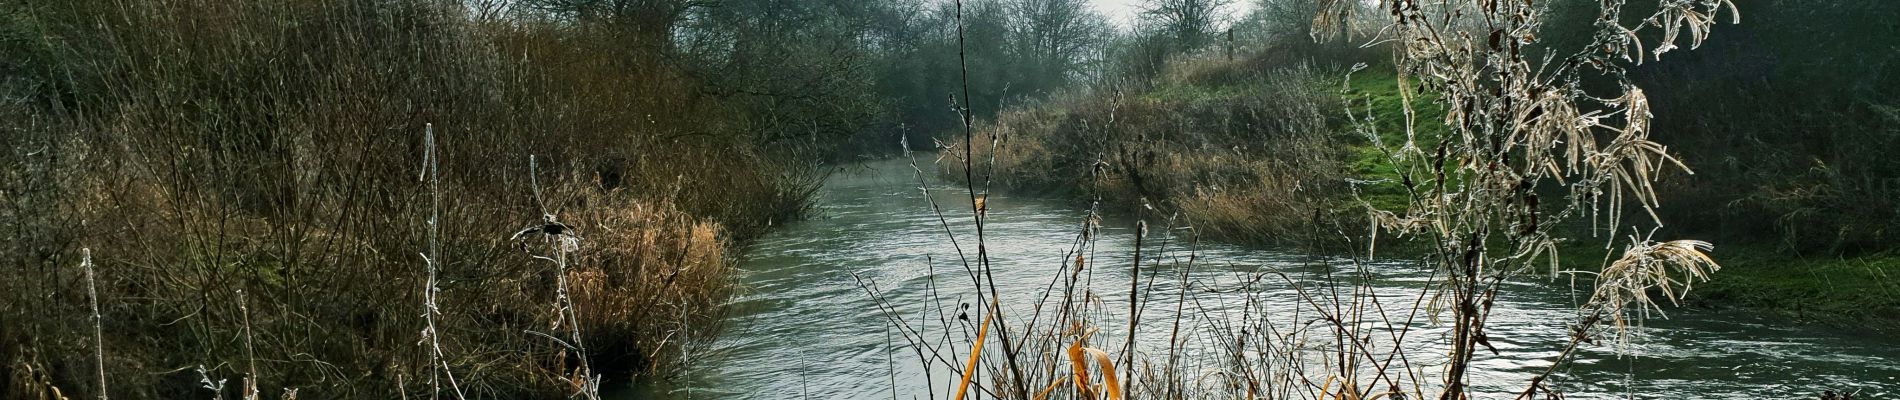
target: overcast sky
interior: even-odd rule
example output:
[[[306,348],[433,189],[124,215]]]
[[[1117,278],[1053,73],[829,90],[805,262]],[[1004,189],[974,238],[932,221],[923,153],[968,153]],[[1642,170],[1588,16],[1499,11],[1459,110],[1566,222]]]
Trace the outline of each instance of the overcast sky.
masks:
[[[1090,0],[1094,7],[1117,26],[1125,30],[1133,26],[1135,20],[1139,15],[1141,4],[1146,0]],[[1252,0],[1239,0],[1232,3],[1227,11],[1234,17],[1238,17],[1247,5],[1251,4]]]
[[[1091,0],[1097,10],[1118,26],[1125,28],[1133,25],[1132,22],[1139,12],[1139,5],[1142,0]]]

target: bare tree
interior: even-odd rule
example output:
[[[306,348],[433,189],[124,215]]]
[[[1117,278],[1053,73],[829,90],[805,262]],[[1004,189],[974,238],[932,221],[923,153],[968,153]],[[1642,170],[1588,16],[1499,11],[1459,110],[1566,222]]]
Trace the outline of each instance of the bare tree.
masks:
[[[1217,33],[1233,0],[1150,0],[1143,6],[1142,14],[1157,32],[1170,38],[1174,41],[1178,51],[1189,51],[1198,49],[1210,43],[1213,37]]]
[[[632,30],[639,45],[658,47],[667,51],[673,48],[673,35],[681,22],[695,9],[719,6],[720,0],[523,0],[522,5],[534,10],[551,13],[561,17],[582,20],[607,20]]]
[[[1008,0],[1005,5],[1011,24],[1011,52],[1022,70],[1021,80],[1029,86],[1024,89],[1039,91],[1060,87],[1077,78],[1089,64],[1097,46],[1110,31],[1105,18],[1093,10],[1086,0]]]

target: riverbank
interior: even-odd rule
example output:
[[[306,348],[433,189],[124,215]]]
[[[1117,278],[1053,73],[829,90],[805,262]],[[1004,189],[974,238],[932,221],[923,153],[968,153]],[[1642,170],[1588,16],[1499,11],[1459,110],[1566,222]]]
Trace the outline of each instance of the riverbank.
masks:
[[[1177,215],[1204,237],[1235,243],[1299,242],[1315,221],[1337,222],[1347,229],[1361,228],[1363,209],[1353,195],[1383,209],[1402,209],[1407,199],[1381,149],[1347,124],[1362,123],[1387,144],[1403,142],[1405,121],[1399,84],[1393,72],[1376,67],[1354,73],[1347,82],[1313,73],[1246,73],[1249,63],[1202,59],[1183,62],[1151,87],[1112,95],[1070,96],[1005,112],[996,123],[980,127],[978,135],[999,134],[994,183],[1007,190],[1082,199],[1101,198],[1103,207],[1153,220]],[[1740,250],[1750,244],[1717,243],[1722,270],[1688,294],[1688,306],[1755,309],[1805,322],[1840,327],[1890,330],[1900,326],[1900,287],[1889,277],[1900,272],[1900,258],[1890,252],[1852,257],[1794,256],[1766,250]],[[1414,122],[1422,138],[1442,130],[1443,108],[1428,101],[1414,101]],[[1569,260],[1601,260],[1603,250],[1569,245],[1585,248],[1566,250]],[[1281,99],[1300,99],[1317,107],[1293,109],[1271,107]],[[985,141],[977,141],[976,162],[981,166],[991,153]],[[941,169],[945,178],[962,179],[960,164]],[[1349,178],[1359,182],[1356,188],[1326,184]],[[1350,108],[1353,119],[1336,116]],[[1237,115],[1257,117],[1235,123]]]
[[[610,398],[747,399],[759,393],[796,393],[813,398],[874,398],[954,391],[958,372],[911,347],[894,317],[937,338],[948,327],[956,340],[971,340],[977,321],[958,320],[959,302],[932,296],[972,296],[977,289],[957,261],[958,247],[945,238],[945,223],[969,251],[974,230],[963,185],[933,178],[920,182],[906,160],[876,160],[835,173],[819,194],[817,218],[785,224],[756,242],[739,268],[743,292],[734,301],[730,327],[702,362],[674,381],[648,381]],[[1884,379],[1895,367],[1863,360],[1898,357],[1890,341],[1833,330],[1790,326],[1744,313],[1670,308],[1669,319],[1650,319],[1639,353],[1617,354],[1609,346],[1589,346],[1565,370],[1560,390],[1578,395],[1637,393],[1649,396],[1715,398],[1799,398],[1825,388],[1864,388],[1863,395],[1893,393],[1899,383]],[[1266,327],[1299,333],[1295,309],[1305,309],[1295,286],[1273,277],[1245,285],[1256,272],[1281,271],[1315,289],[1324,269],[1303,251],[1208,241],[1188,244],[1180,231],[1163,231],[1151,225],[1143,255],[1172,259],[1142,267],[1153,285],[1136,342],[1142,352],[1135,364],[1164,368],[1164,345],[1175,335],[1218,337],[1226,326]],[[1069,251],[1087,251],[1086,281],[1071,283],[1106,310],[1089,321],[1101,329],[1091,344],[1114,355],[1123,346],[1128,284],[1136,232],[1131,214],[1106,214],[1088,249],[1077,249],[1078,225],[1088,214],[1074,198],[1000,192],[988,197],[987,248],[1001,296],[1016,329],[1071,325],[1034,320],[1036,311],[1059,309],[1046,297],[1052,276],[1066,276]],[[1499,300],[1490,332],[1501,353],[1482,353],[1486,366],[1474,372],[1481,396],[1509,397],[1521,390],[1529,375],[1543,371],[1553,350],[1567,339],[1574,298],[1564,282],[1530,279],[1521,291]],[[1409,266],[1395,255],[1373,265],[1383,276],[1368,290],[1409,299],[1432,274]],[[1176,365],[1229,365],[1225,340],[1182,340]],[[1409,337],[1414,365],[1431,362],[1443,338],[1421,321]],[[1207,393],[1230,389],[1225,380],[1195,380]],[[949,219],[942,221],[918,187],[924,185]],[[1175,294],[1184,287],[1191,300],[1178,310]],[[1172,376],[1206,376],[1195,366]],[[1244,288],[1219,293],[1201,288]],[[984,353],[995,351],[1000,342],[989,342]],[[926,163],[936,155],[918,154]],[[865,296],[874,289],[882,298]]]
[[[1866,334],[1900,332],[1900,278],[1900,254],[1886,253],[1830,257],[1802,257],[1771,250],[1750,249],[1761,244],[1735,243],[1717,243],[1710,255],[1721,267],[1708,281],[1695,283],[1679,305],[1692,308],[1744,311],[1797,323]],[[1595,264],[1605,259],[1607,253],[1600,242],[1578,242],[1559,247],[1564,260],[1575,268],[1595,269]]]
[[[979,126],[973,153],[979,182],[989,161],[995,161],[993,182],[999,189],[1093,200],[1108,211],[1131,213],[1152,223],[1168,222],[1193,228],[1199,236],[1239,243],[1289,243],[1311,235],[1315,222],[1332,221],[1344,207],[1349,155],[1337,128],[1343,118],[1340,97],[1329,91],[1324,71],[1303,67],[1279,67],[1264,57],[1230,60],[1205,57],[1175,61],[1163,76],[1150,83],[1125,89],[1072,93],[1002,113],[996,121]],[[939,173],[954,182],[964,180],[959,139],[943,151],[950,155]],[[998,138],[992,149],[989,135]]]
[[[1893,332],[1900,331],[1900,264],[1900,254],[1889,253],[1848,257],[1808,258],[1758,251],[1718,252],[1717,259],[1724,266],[1712,280],[1698,286],[1690,294],[1690,304],[1695,306],[1757,310],[1841,329]]]
[[[253,396],[321,398],[544,398],[574,395],[602,381],[623,382],[671,374],[721,330],[739,247],[774,224],[800,218],[820,177],[813,168],[755,140],[747,109],[732,100],[704,95],[705,84],[641,46],[591,24],[485,23],[457,3],[313,2],[74,2],[46,2],[0,18],[0,37],[0,47],[25,56],[0,61],[0,232],[11,233],[0,255],[0,397],[248,398]]]

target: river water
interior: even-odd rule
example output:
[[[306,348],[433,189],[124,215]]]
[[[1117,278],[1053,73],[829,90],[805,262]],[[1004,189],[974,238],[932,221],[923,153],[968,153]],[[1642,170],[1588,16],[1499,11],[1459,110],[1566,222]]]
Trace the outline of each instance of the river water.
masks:
[[[905,160],[885,160],[839,168],[819,194],[817,217],[784,225],[751,245],[740,268],[741,289],[722,337],[681,375],[666,381],[654,380],[609,396],[622,399],[665,398],[741,399],[762,398],[863,399],[944,397],[953,377],[941,366],[929,372],[851,273],[874,282],[888,301],[914,320],[926,303],[926,286],[934,283],[950,304],[975,300],[955,295],[968,292],[969,281],[937,215],[920,190],[918,175]],[[1570,398],[1756,399],[1761,398],[1816,398],[1823,389],[1854,392],[1857,399],[1900,398],[1900,339],[1846,330],[1787,325],[1782,319],[1729,310],[1667,309],[1667,318],[1651,318],[1622,352],[1606,346],[1584,346],[1574,363],[1559,369],[1557,387]],[[1088,205],[1073,200],[991,195],[985,233],[1006,315],[1019,315],[1045,290],[1054,272],[1068,261]],[[1538,281],[1511,286],[1497,304],[1487,331],[1499,355],[1483,351],[1475,358],[1472,379],[1480,398],[1510,398],[1564,346],[1579,292],[1566,280]],[[1230,285],[1265,271],[1283,271],[1297,279],[1325,273],[1301,252],[1200,243],[1188,282],[1209,287]],[[1097,238],[1091,287],[1103,295],[1106,309],[1125,309],[1129,258],[1133,248],[1133,224],[1109,216]],[[966,250],[971,247],[968,192],[927,172],[930,187]],[[1430,272],[1406,262],[1380,262],[1369,265],[1378,286],[1415,294]],[[1417,342],[1442,346],[1441,327],[1421,322],[1415,325]],[[1266,282],[1258,295],[1298,305],[1287,285]],[[1151,291],[1170,294],[1178,289],[1176,270],[1166,269]],[[1203,298],[1203,311],[1219,314],[1245,312],[1232,303]],[[1140,343],[1165,342],[1167,327],[1143,327]],[[1154,301],[1147,312],[1164,321],[1172,312],[1172,301]]]

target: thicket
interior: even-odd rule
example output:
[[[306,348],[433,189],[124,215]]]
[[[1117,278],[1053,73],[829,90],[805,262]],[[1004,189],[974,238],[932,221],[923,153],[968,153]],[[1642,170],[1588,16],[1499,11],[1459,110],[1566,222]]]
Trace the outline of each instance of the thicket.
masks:
[[[0,228],[10,233],[0,315],[0,378],[10,394],[93,395],[102,390],[85,372],[96,368],[113,377],[112,393],[142,397],[199,397],[223,377],[244,381],[229,391],[303,389],[307,396],[383,398],[449,390],[475,397],[588,390],[601,382],[665,373],[716,333],[736,243],[804,213],[821,176],[817,164],[897,149],[900,133],[948,130],[960,120],[952,102],[977,102],[992,114],[1006,102],[1036,99],[1097,77],[1111,28],[1081,0],[994,0],[971,6],[977,29],[953,30],[958,4],[928,1],[822,2],[747,0],[299,0],[268,2],[79,0],[10,2],[0,8],[0,187]],[[103,347],[73,334],[92,324],[76,289],[81,249],[94,254]],[[964,91],[958,66],[963,56],[985,60],[977,91]],[[101,363],[78,357],[104,347]]]
[[[1890,94],[1900,92],[1900,25],[1881,17],[1900,12],[1900,4],[1877,1],[1800,2],[1767,0],[1738,0],[1733,3],[1744,11],[1743,22],[1707,39],[1697,50],[1661,53],[1662,61],[1633,66],[1625,71],[1630,80],[1648,89],[1655,132],[1696,174],[1688,177],[1673,170],[1655,189],[1673,204],[1655,211],[1670,222],[1658,234],[1714,238],[1743,247],[1744,251],[1723,253],[1726,276],[1699,290],[1698,304],[1722,307],[1743,307],[1855,329],[1891,329],[1900,309],[1885,293],[1892,290],[1894,231],[1900,224],[1900,165],[1885,154],[1900,145],[1900,118]],[[1578,4],[1554,3],[1546,32],[1550,43],[1564,45],[1591,40],[1590,28],[1599,18]],[[1632,10],[1655,10],[1656,1],[1631,1]],[[1596,77],[1583,85],[1602,89],[1609,77]],[[1654,44],[1656,35],[1641,36]]]
[[[975,142],[975,157],[981,162],[996,161],[996,170],[989,182],[1004,188],[1103,200],[1107,210],[1151,212],[1160,217],[1178,216],[1207,237],[1246,242],[1286,241],[1306,234],[1315,223],[1332,223],[1352,209],[1347,178],[1356,178],[1354,149],[1364,146],[1364,140],[1348,132],[1347,107],[1363,107],[1341,84],[1341,78],[1357,63],[1384,61],[1384,46],[1362,46],[1346,38],[1315,36],[1313,20],[1321,8],[1318,1],[1261,0],[1231,28],[1185,27],[1169,22],[1195,18],[1156,16],[1158,22],[1118,41],[1108,73],[1117,76],[1084,89],[1066,91],[1046,100],[1014,107],[977,127],[980,135],[997,134],[997,142]],[[1148,13],[1226,5],[1226,1],[1169,1]],[[961,166],[951,163],[940,171],[951,179],[962,179]]]
[[[1657,133],[1695,173],[1694,179],[1679,171],[1667,171],[1655,190],[1683,206],[1659,208],[1666,234],[1706,237],[1776,247],[1789,254],[1852,255],[1889,251],[1900,219],[1900,166],[1884,154],[1900,144],[1900,105],[1887,97],[1900,90],[1899,25],[1870,16],[1900,12],[1892,2],[1848,1],[1820,5],[1788,1],[1738,0],[1737,7],[1756,10],[1729,34],[1711,37],[1696,51],[1664,51],[1660,61],[1632,65],[1624,74],[1648,90]],[[1108,129],[1108,106],[1079,107],[1120,97],[1120,106],[1139,116],[1151,104],[1204,121],[1222,118],[1181,98],[1196,96],[1244,105],[1244,85],[1211,80],[1183,81],[1178,77],[1220,68],[1257,71],[1312,62],[1325,80],[1314,95],[1330,98],[1392,134],[1403,125],[1389,64],[1375,54],[1380,46],[1358,47],[1368,37],[1342,43],[1339,36],[1316,35],[1312,28],[1323,1],[1268,1],[1258,2],[1232,26],[1240,60],[1223,62],[1225,48],[1218,42],[1198,53],[1174,56],[1148,80],[1110,81],[1094,90],[1065,93],[1060,100],[1028,105],[999,117],[995,126],[1011,133],[1004,136],[1026,154],[1047,146],[1038,141],[1076,141],[1087,130],[1033,119],[1066,116],[1090,120],[1097,130]],[[1550,3],[1550,18],[1541,29],[1544,42],[1526,49],[1541,60],[1545,48],[1571,48],[1591,41],[1597,13],[1592,3]],[[1090,146],[1064,145],[1071,159],[1050,160],[1057,167],[1003,172],[1002,184],[1031,183],[1040,188],[1056,179],[1029,179],[1008,174],[1061,175],[1072,189],[1088,182],[1085,166],[1099,158],[1113,165],[1118,152],[1099,144]],[[1398,178],[1382,172],[1361,138],[1350,135],[1331,139],[1362,154],[1347,157],[1348,175],[1356,179]],[[1344,94],[1325,86],[1348,65],[1366,61],[1372,69],[1356,75]],[[1655,1],[1631,3],[1621,22],[1629,26],[1658,7]],[[1174,186],[1175,197],[1187,198],[1218,181],[1204,178],[1200,183]],[[1586,76],[1581,84],[1593,90],[1614,90],[1611,76]],[[1163,132],[1177,127],[1143,126],[1138,118],[1122,125],[1130,131]],[[1421,116],[1443,117],[1443,105],[1420,101]],[[1337,105],[1323,111],[1333,130],[1344,130]],[[1121,54],[1142,49],[1140,40],[1118,44]],[[1242,135],[1221,148],[1260,143]],[[1366,185],[1361,194],[1386,193],[1385,186]],[[1644,33],[1639,40],[1657,43],[1659,34]],[[1149,170],[1168,170],[1171,162],[1157,162]],[[1230,131],[1219,127],[1197,127],[1205,131]],[[1124,67],[1121,76],[1142,75]],[[1134,191],[1153,200],[1162,196]]]
[[[1237,62],[1205,57],[1179,60],[1145,90],[1131,91],[1108,89],[1066,96],[1007,112],[979,128],[980,134],[996,134],[997,143],[976,142],[976,160],[997,164],[991,182],[999,187],[1102,200],[1105,208],[1121,211],[1153,210],[1162,217],[1177,213],[1204,235],[1239,241],[1266,241],[1291,237],[1323,215],[1329,218],[1345,193],[1346,153],[1340,142],[1338,114],[1344,105],[1319,73],[1309,68],[1264,68],[1254,56]],[[963,177],[960,165],[947,165],[940,171],[955,180]]]
[[[0,14],[0,227],[10,238],[0,249],[0,398],[99,397],[106,381],[112,395],[136,398],[193,398],[291,394],[324,398],[438,397],[453,391],[479,398],[581,392],[604,381],[621,383],[683,363],[718,330],[721,306],[731,291],[732,243],[803,212],[816,179],[804,162],[788,161],[786,145],[759,138],[790,131],[775,109],[722,94],[699,69],[685,67],[665,45],[645,41],[640,25],[537,9],[492,9],[440,1],[84,1],[8,2]],[[88,310],[88,285],[96,284],[98,317]],[[852,122],[855,116],[832,113],[810,118]],[[80,249],[90,249],[89,269],[81,270]],[[842,137],[840,128],[801,132]]]

